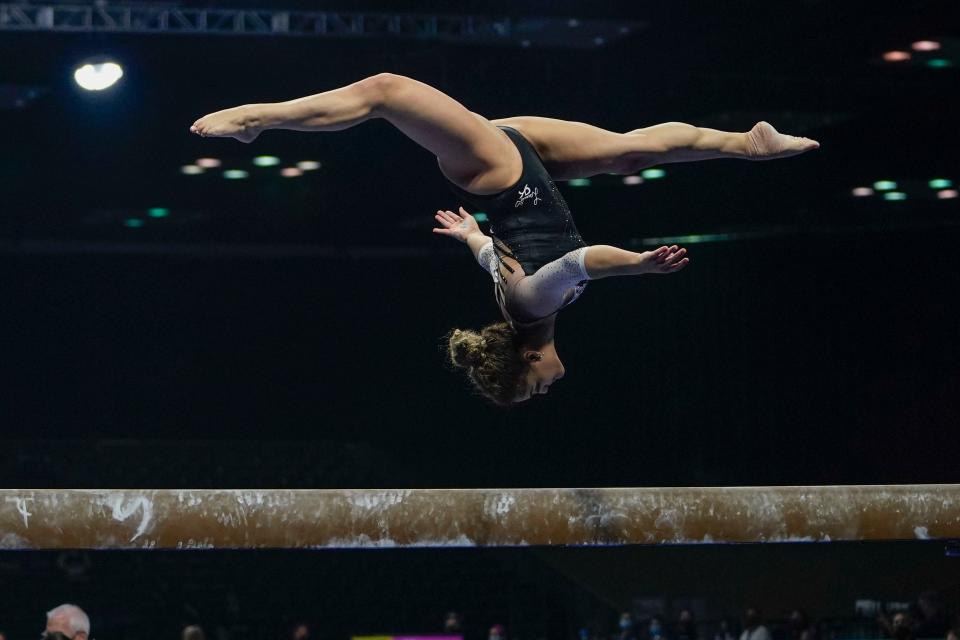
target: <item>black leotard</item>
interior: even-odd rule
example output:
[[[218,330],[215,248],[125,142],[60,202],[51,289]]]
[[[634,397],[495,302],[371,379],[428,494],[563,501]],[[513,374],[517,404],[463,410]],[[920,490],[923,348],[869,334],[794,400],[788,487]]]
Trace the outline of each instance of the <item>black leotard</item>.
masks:
[[[498,257],[505,255],[513,258],[522,266],[525,276],[531,276],[541,267],[576,249],[586,246],[576,227],[568,206],[545,168],[536,150],[518,131],[510,127],[500,126],[516,146],[522,159],[522,175],[513,186],[499,193],[487,195],[470,194],[448,180],[454,192],[478,210],[486,213],[490,221],[490,231]],[[502,265],[512,273],[512,268],[501,261]]]

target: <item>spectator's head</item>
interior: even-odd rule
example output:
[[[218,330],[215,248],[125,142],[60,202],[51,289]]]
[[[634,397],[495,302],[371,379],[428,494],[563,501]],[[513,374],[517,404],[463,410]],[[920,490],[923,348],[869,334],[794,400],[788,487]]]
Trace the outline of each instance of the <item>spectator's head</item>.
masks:
[[[45,635],[52,640],[87,640],[90,632],[90,622],[86,613],[76,605],[70,604],[63,604],[47,612],[47,621]]]
[[[623,612],[620,616],[618,626],[621,631],[629,631],[633,629],[634,624],[632,615],[628,612]]]
[[[503,640],[505,637],[505,629],[503,625],[499,624],[494,624],[490,629],[488,635],[488,640]]]
[[[753,630],[761,624],[761,620],[760,611],[755,607],[750,607],[746,609],[744,616],[744,625],[747,630]]]
[[[789,614],[789,625],[792,630],[798,633],[806,629],[809,625],[808,619],[804,611],[796,609]]]
[[[907,640],[912,637],[912,620],[909,614],[901,611],[896,613],[893,617],[891,623],[892,627],[893,637],[898,640]]]
[[[310,636],[310,630],[307,624],[303,623],[299,623],[294,626],[291,636],[292,640],[309,640]]]
[[[932,590],[928,590],[919,594],[917,603],[921,615],[926,619],[932,619],[942,615],[943,607],[943,602],[939,593]]]
[[[445,615],[444,624],[444,631],[449,633],[452,632],[458,632],[462,631],[462,620],[459,614],[451,611]]]
[[[663,626],[663,621],[659,617],[655,616],[650,619],[648,631],[651,638],[655,638],[663,635],[664,631]]]
[[[182,630],[181,637],[182,640],[206,640],[204,631],[199,625],[189,625]]]

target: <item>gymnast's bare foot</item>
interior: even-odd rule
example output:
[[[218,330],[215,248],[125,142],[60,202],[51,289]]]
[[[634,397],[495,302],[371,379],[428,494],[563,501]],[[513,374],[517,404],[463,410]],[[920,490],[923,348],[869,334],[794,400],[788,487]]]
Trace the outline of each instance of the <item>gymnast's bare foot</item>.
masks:
[[[779,133],[775,128],[765,121],[760,121],[746,134],[747,144],[747,157],[752,160],[768,160],[789,157],[819,148],[819,143],[809,138],[792,136]]]
[[[263,128],[257,125],[259,119],[256,114],[255,105],[245,105],[223,110],[206,115],[194,122],[189,131],[204,137],[231,137],[245,143],[250,143],[262,132]]]

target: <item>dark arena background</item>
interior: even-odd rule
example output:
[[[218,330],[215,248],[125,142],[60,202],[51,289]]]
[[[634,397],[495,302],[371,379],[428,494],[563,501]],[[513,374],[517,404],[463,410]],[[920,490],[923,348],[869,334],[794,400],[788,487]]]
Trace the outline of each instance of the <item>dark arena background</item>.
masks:
[[[674,640],[956,640],[960,617],[960,399],[960,197],[960,15],[954,2],[805,0],[794,2],[359,1],[0,2],[0,453],[0,640],[88,640],[329,640],[362,637]],[[489,280],[464,246],[432,233],[434,211],[459,207],[431,156],[381,119],[337,133],[264,132],[253,144],[190,134],[198,117],[233,105],[280,101],[341,87],[384,71],[429,83],[489,119],[528,114],[586,122],[620,133],[666,121],[743,132],[759,121],[820,142],[819,150],[773,163],[715,159],[557,183],[586,241],[641,252],[669,243],[686,247],[692,262],[680,274],[596,281],[557,323],[557,346],[568,372],[550,393],[504,411],[485,402],[447,361],[444,336],[454,327],[480,327],[499,318]],[[341,538],[329,548],[113,549],[129,537],[95,544],[55,542],[71,530],[59,516],[41,525],[41,489],[95,489],[83,518],[126,519],[139,489],[226,490],[574,487],[605,500],[602,487],[790,487],[843,485],[940,485],[934,499],[917,492],[861,521],[838,541],[810,520],[788,519],[790,536],[648,538],[495,542],[499,525],[465,516],[458,526],[480,527],[486,534],[443,549],[410,519],[401,522],[409,538]],[[55,633],[45,614],[64,602],[80,605],[90,617],[89,631]],[[118,64],[124,75],[105,90],[85,91],[73,74],[80,66]],[[911,508],[941,514],[900,534],[885,533]],[[49,537],[35,545],[21,543],[40,524]],[[646,510],[659,533],[666,509]],[[52,493],[44,508],[63,505],[68,492]],[[731,515],[750,525],[750,510]]]

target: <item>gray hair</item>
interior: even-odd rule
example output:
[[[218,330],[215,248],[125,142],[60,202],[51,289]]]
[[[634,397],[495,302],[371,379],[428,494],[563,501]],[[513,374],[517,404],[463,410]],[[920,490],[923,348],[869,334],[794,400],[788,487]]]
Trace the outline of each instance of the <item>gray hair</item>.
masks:
[[[65,622],[72,636],[81,632],[89,635],[90,629],[90,623],[89,618],[85,612],[77,606],[73,604],[62,604],[47,612],[47,618],[48,624],[55,619],[60,619]]]

